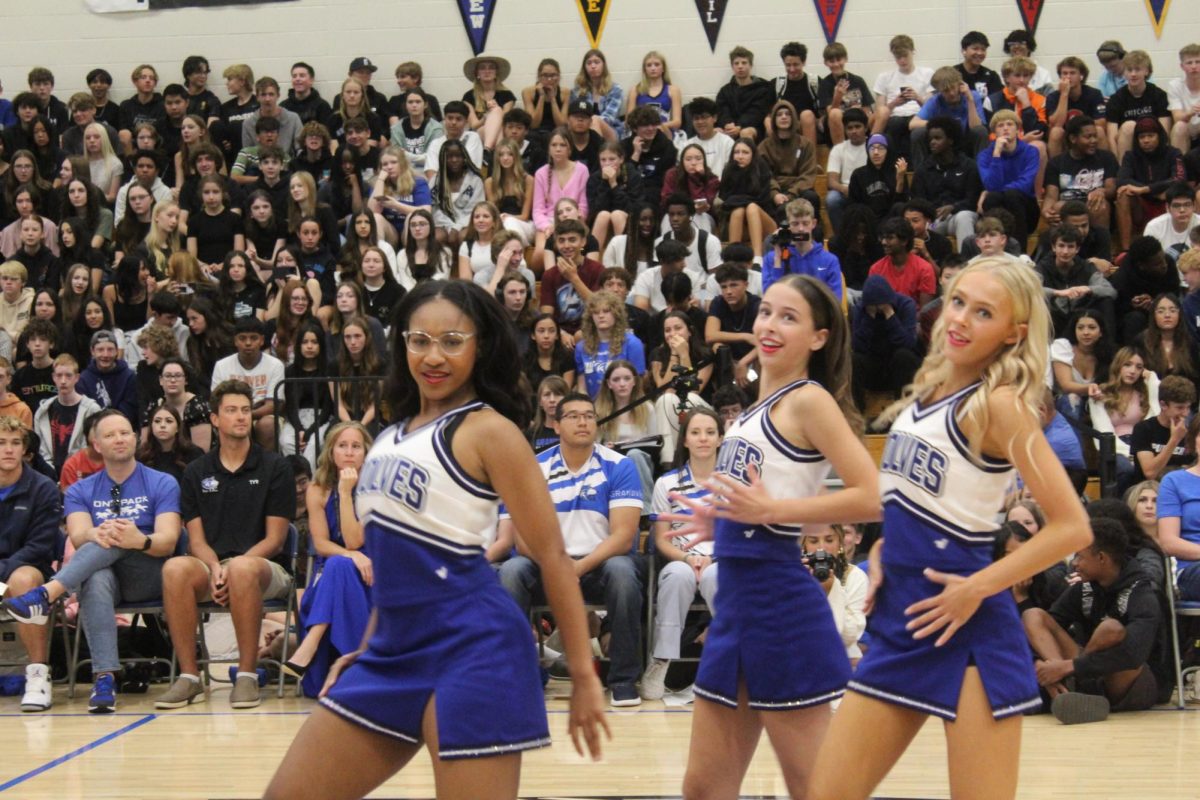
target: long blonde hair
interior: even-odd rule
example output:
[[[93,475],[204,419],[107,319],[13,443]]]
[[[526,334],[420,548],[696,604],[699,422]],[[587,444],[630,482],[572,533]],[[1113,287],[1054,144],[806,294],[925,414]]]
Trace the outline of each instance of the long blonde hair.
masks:
[[[608,310],[614,314],[614,322],[607,338],[612,356],[618,354],[623,347],[628,327],[628,320],[624,302],[614,293],[602,290],[593,293],[587,302],[581,324],[582,339],[585,351],[590,355],[597,355],[601,342],[601,338],[592,316],[597,311]]]
[[[507,91],[508,87],[504,84],[499,75],[500,67],[499,63],[488,59],[484,59],[476,63],[476,76],[473,82],[472,87],[474,98],[474,109],[476,113],[482,116],[487,112],[487,102],[484,98],[484,93],[488,90],[483,86],[478,77],[478,67],[480,63],[493,63],[496,68],[496,79],[492,90],[494,94],[498,93],[503,90]]]
[[[150,258],[154,263],[156,271],[159,275],[165,274],[169,255],[185,249],[177,226],[175,230],[168,234],[164,233],[158,226],[158,216],[173,207],[178,210],[178,204],[173,198],[157,202],[152,209],[150,228],[144,241]],[[164,249],[170,253],[163,253]]]
[[[347,77],[342,83],[339,91],[340,105],[337,112],[343,120],[348,120],[353,117],[360,116],[366,121],[370,112],[370,105],[366,87],[357,79],[353,77]],[[352,83],[360,88],[360,104],[351,112],[344,96],[345,88]]]
[[[519,146],[513,140],[504,138],[497,143],[494,152],[491,181],[497,199],[510,196],[515,197],[519,203],[524,203],[526,191],[526,173],[524,169]],[[508,150],[513,156],[513,165],[511,169],[501,166],[499,159],[501,149]]]
[[[1130,396],[1123,393],[1120,373],[1125,363],[1136,357],[1141,358],[1143,362],[1143,371],[1141,377],[1130,388],[1139,396],[1143,413],[1150,408],[1149,393],[1146,377],[1146,358],[1140,351],[1132,347],[1122,347],[1116,352],[1109,369],[1109,380],[1100,387],[1103,394],[1103,405],[1110,414],[1114,412],[1124,414],[1128,408]]]
[[[971,433],[968,439],[971,452],[978,457],[990,421],[988,405],[991,393],[1001,387],[1010,386],[1015,389],[1022,410],[1036,419],[1040,417],[1043,401],[1051,324],[1042,286],[1035,272],[1017,260],[1004,256],[981,258],[955,276],[945,291],[946,300],[953,298],[959,284],[967,274],[987,273],[998,280],[1010,300],[1013,325],[1025,325],[1026,330],[1015,343],[1004,345],[980,374],[981,387],[966,399],[959,413],[960,421],[966,422]],[[952,367],[944,352],[948,316],[943,312],[933,328],[929,352],[910,386],[906,388],[901,399],[886,410],[881,418],[892,420],[902,409],[919,400],[926,400],[949,379]]]
[[[333,449],[340,435],[347,430],[357,431],[361,435],[364,445],[364,453],[370,449],[374,440],[363,424],[357,421],[346,421],[337,424],[330,428],[325,437],[317,462],[317,466],[312,483],[331,491],[337,487],[339,480],[339,471],[333,461]]]
[[[415,177],[405,151],[401,146],[391,145],[384,149],[381,158],[385,156],[394,156],[398,162],[398,177],[394,182],[385,175],[384,180],[384,190],[399,197],[407,197],[413,194],[415,186]]]
[[[663,67],[661,79],[665,88],[672,83],[670,78],[668,64],[665,58],[660,52],[651,50],[642,58],[641,76],[635,88],[636,94],[648,94],[649,90],[650,82],[645,73],[645,63],[652,58],[660,61]]]
[[[296,170],[289,179],[288,192],[288,212],[287,216],[288,232],[297,233],[303,219],[307,216],[315,216],[318,203],[316,183],[311,173],[305,170]],[[299,181],[306,187],[306,197],[303,203],[298,203],[291,195],[291,181]]]

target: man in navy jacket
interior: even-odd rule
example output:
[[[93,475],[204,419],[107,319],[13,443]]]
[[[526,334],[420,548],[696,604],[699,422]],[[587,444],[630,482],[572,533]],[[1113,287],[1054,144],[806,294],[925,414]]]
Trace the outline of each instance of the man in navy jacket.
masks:
[[[897,293],[883,276],[871,275],[864,282],[861,303],[851,307],[851,340],[853,365],[852,388],[856,404],[865,408],[865,391],[890,391],[897,393],[911,382],[921,362],[917,340],[917,311],[915,302],[908,296]]]

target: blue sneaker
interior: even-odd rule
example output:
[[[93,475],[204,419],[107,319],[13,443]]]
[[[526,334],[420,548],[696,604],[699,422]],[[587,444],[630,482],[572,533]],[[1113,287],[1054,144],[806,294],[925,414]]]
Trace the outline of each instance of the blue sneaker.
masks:
[[[50,604],[46,590],[40,586],[19,596],[3,600],[3,607],[14,619],[21,623],[42,625],[47,622]]]
[[[114,676],[110,673],[101,673],[95,679],[88,706],[89,713],[100,714],[115,712],[115,696],[116,690]]]

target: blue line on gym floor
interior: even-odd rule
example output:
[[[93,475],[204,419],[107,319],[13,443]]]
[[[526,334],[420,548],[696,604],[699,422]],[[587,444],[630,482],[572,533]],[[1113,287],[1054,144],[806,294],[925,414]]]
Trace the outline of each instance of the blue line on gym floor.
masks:
[[[152,714],[144,716],[140,719],[101,737],[96,740],[48,762],[30,771],[9,780],[0,785],[0,792],[5,791],[34,777],[96,748],[157,718],[157,715]]]

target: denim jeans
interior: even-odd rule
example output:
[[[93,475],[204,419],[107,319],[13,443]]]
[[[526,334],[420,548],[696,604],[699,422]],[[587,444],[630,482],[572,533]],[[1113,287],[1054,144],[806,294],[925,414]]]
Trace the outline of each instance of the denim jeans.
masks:
[[[645,559],[639,554],[615,555],[579,579],[585,602],[604,602],[611,634],[609,653],[610,657],[609,686],[634,686],[641,672],[640,641],[646,574]],[[529,558],[517,556],[505,561],[500,570],[500,581],[524,613],[528,613],[535,600],[543,597],[539,567]]]
[[[93,660],[93,672],[116,672],[120,667],[117,646],[117,629],[114,609],[120,602],[141,602],[159,599],[162,595],[162,568],[166,558],[150,556],[141,551],[118,548],[104,548],[94,542],[89,542],[78,549],[70,561],[54,578],[70,592],[78,592],[82,624]]]

